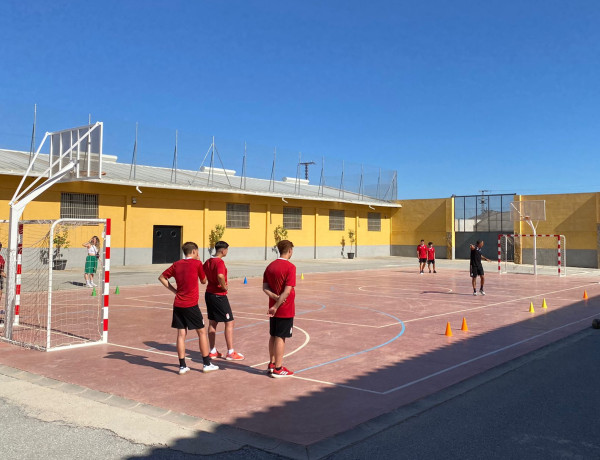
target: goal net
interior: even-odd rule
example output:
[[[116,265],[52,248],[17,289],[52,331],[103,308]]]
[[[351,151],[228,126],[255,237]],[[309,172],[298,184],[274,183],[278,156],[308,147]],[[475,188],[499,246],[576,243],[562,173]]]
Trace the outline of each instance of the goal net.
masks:
[[[500,234],[498,238],[498,270],[499,274],[511,273],[534,274],[534,257],[537,261],[537,274],[557,274],[561,276],[566,276],[566,241],[564,235],[546,235],[508,234]]]
[[[16,257],[16,273],[6,273],[7,277],[14,276],[15,294],[14,320],[10,331],[3,334],[4,340],[27,347],[47,351],[107,342],[108,276],[110,261],[110,219],[61,219],[57,220],[20,221]],[[0,222],[0,243],[7,240],[8,222]],[[5,329],[7,303],[5,308],[4,298],[0,322]]]

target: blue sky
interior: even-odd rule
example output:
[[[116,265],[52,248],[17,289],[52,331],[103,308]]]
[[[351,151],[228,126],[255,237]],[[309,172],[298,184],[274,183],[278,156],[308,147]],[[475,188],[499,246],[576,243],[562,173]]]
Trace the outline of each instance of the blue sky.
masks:
[[[0,5],[0,147],[29,149],[33,103],[39,104],[39,129],[50,130],[83,124],[91,112],[94,119],[105,121],[105,148],[123,161],[130,161],[135,121],[140,123],[139,163],[170,165],[174,131],[180,129],[180,166],[196,168],[215,134],[227,157],[227,145],[260,145],[262,154],[254,157],[250,171],[270,171],[273,147],[292,164],[301,150],[303,159],[319,161],[322,156],[398,171],[398,198],[413,198],[473,194],[482,189],[500,192],[543,193],[598,191],[600,162],[600,4],[597,0],[557,1],[301,1],[119,1],[85,2],[4,0]]]

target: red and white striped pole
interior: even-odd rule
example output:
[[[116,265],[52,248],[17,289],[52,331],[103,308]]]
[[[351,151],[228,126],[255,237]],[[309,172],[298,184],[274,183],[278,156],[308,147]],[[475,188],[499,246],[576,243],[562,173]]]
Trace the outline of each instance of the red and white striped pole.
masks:
[[[23,225],[21,222],[18,226],[17,249],[17,265],[16,269],[15,290],[15,307],[14,320],[13,324],[18,326],[19,321],[21,298],[21,285],[22,263],[23,241]]]
[[[498,237],[498,272],[500,275],[501,271],[501,242],[502,234],[499,234]]]
[[[102,341],[107,344],[108,338],[108,317],[110,277],[110,251],[111,229],[111,219],[106,219],[105,238],[105,252],[104,275],[103,300],[103,328]]]
[[[559,235],[555,235],[557,238],[558,261],[558,275],[561,276],[561,267],[562,263],[561,250],[561,236]]]

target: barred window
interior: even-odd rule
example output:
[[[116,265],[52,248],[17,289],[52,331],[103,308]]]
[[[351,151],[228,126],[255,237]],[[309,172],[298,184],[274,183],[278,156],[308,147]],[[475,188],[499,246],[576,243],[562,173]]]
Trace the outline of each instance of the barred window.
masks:
[[[373,212],[369,212],[368,215],[368,231],[381,231],[381,213]]]
[[[329,231],[345,231],[345,210],[329,210]]]
[[[227,203],[226,210],[226,228],[250,228],[250,204],[234,203]]]
[[[98,195],[96,194],[68,193],[64,192],[61,195],[60,218],[97,219],[99,215],[98,206]]]
[[[296,207],[283,207],[283,226],[285,229],[298,230],[302,230],[302,208]]]

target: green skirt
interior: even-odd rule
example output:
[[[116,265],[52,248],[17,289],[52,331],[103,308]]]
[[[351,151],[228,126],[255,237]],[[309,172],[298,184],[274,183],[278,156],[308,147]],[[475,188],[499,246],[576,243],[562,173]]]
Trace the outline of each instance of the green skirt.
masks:
[[[98,260],[96,256],[92,255],[88,255],[86,259],[85,266],[85,274],[95,274],[97,270],[97,268]]]

